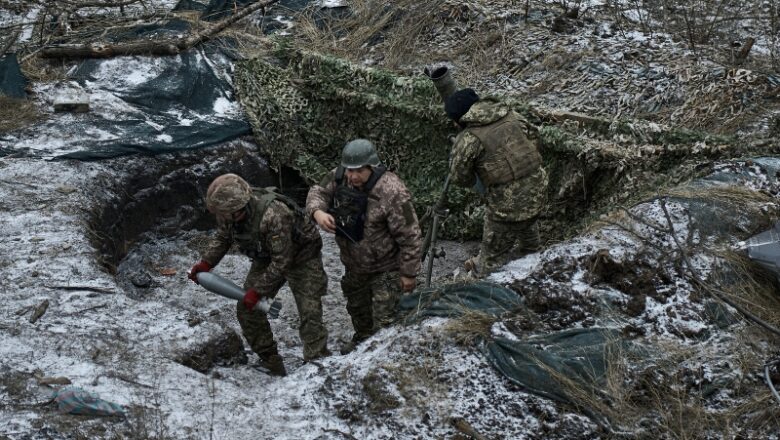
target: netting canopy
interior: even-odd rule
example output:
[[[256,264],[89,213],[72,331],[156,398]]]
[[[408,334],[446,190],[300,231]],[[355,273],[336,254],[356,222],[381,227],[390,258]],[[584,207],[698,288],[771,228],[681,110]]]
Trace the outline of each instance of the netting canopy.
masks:
[[[441,99],[427,76],[403,77],[381,70],[357,66],[333,57],[290,50],[273,59],[256,58],[237,64],[235,78],[236,86],[260,147],[275,166],[288,166],[297,170],[311,183],[318,182],[331,169],[337,166],[341,151],[346,142],[356,138],[366,138],[374,142],[384,163],[404,180],[413,195],[418,212],[435,203],[441,191],[447,171],[451,136],[455,129],[442,110]],[[443,236],[478,236],[482,211],[477,207],[475,197],[462,188],[449,191],[450,206],[458,207],[443,227]]]

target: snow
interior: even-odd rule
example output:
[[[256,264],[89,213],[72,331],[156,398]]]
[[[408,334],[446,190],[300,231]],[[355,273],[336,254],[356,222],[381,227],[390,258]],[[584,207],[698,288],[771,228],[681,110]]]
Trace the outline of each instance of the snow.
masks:
[[[345,2],[342,0],[320,0],[319,4],[321,8],[335,8],[345,6]]]
[[[86,139],[112,141],[123,135],[95,128],[64,136],[55,129],[93,116],[109,120],[132,119],[156,128],[159,142],[172,142],[165,125],[146,119],[141,111],[116,95],[164,73],[156,58],[122,57],[102,64],[98,76],[80,85],[72,81],[33,85],[40,107],[58,126],[44,124],[4,139],[3,147],[41,152],[38,158],[0,157],[0,268],[0,341],[0,402],[0,434],[14,439],[41,438],[73,421],[48,408],[33,406],[48,399],[52,389],[37,385],[31,375],[38,370],[47,376],[66,376],[76,385],[117,403],[136,408],[170,438],[246,438],[325,439],[336,430],[363,439],[402,438],[455,438],[447,418],[464,415],[488,438],[541,438],[565,425],[578,435],[596,439],[598,430],[588,419],[541,398],[522,392],[497,373],[477,350],[452,343],[447,332],[448,318],[432,318],[409,326],[398,325],[382,330],[348,355],[337,354],[338,346],[352,335],[339,285],[341,269],[333,239],[325,234],[324,263],[329,275],[329,295],[322,299],[333,357],[303,364],[294,301],[286,286],[279,294],[284,304],[281,316],[271,324],[291,375],[283,378],[270,378],[245,365],[218,365],[205,375],[175,361],[177,354],[224,332],[240,330],[234,316],[235,303],[208,293],[188,281],[183,274],[196,257],[202,231],[179,231],[171,236],[150,234],[128,244],[128,254],[110,274],[98,261],[96,245],[104,231],[94,231],[94,211],[117,204],[126,189],[118,183],[132,180],[126,164],[141,161],[148,167],[160,166],[166,158],[133,158],[91,163],[41,160],[75,150]],[[599,227],[509,263],[488,279],[507,286],[545,277],[550,296],[556,292],[623,306],[631,296],[609,284],[592,280],[584,262],[602,248],[617,262],[634,260],[649,243],[671,252],[676,244],[668,235],[659,234],[651,225],[666,227],[666,218],[658,200],[631,207],[630,212],[645,221],[625,221],[637,234],[612,226]],[[703,316],[702,303],[691,298],[694,289],[684,275],[671,271],[672,279],[657,290],[663,299],[645,296],[641,313],[627,320],[656,339],[711,351],[711,357],[688,365],[703,372],[697,383],[713,381],[726,344],[712,346],[711,341],[728,334],[716,331],[708,342],[698,338],[712,327]],[[753,162],[715,163],[715,174],[740,175],[739,186],[762,191],[775,184],[772,158]],[[668,201],[674,234],[704,248],[713,239],[695,228],[682,202]],[[69,88],[90,94],[91,115],[53,114],[50,107],[55,95]],[[239,115],[241,109],[230,95],[216,98],[210,115],[199,115],[172,110],[168,113],[182,126],[197,125],[198,120]],[[400,401],[398,409],[377,409],[366,396],[367,378],[378,378],[386,398]],[[250,266],[246,259],[231,253],[219,266],[220,273],[240,283]],[[701,251],[691,256],[694,270],[706,277],[719,261]],[[152,288],[136,290],[127,279],[141,266],[152,274]],[[547,266],[559,260],[572,265],[559,281],[547,280]],[[520,340],[504,320],[493,323],[490,334]],[[65,435],[87,438],[98,437],[87,420]],[[39,321],[29,322],[31,310],[45,299],[51,304]],[[107,438],[125,435],[120,423],[98,421],[108,430]],[[652,41],[644,33],[630,31],[617,38],[644,43]],[[191,176],[217,167],[213,158],[190,170]],[[163,276],[154,267],[174,267],[175,276]],[[604,6],[603,1],[581,2],[582,8]],[[342,2],[322,0],[321,7],[340,7]],[[189,325],[189,316],[204,318],[199,324]],[[734,239],[730,246],[740,249],[746,242]],[[762,352],[773,349],[771,344],[757,344]],[[613,319],[611,326],[625,325],[625,320]],[[215,65],[205,56],[198,62]],[[291,26],[285,16],[276,19]],[[734,371],[741,378],[749,372]],[[743,226],[746,219],[733,219]]]

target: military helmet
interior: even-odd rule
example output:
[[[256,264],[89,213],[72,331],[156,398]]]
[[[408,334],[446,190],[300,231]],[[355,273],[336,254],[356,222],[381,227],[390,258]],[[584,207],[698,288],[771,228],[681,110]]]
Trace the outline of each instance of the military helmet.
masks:
[[[344,148],[342,154],[341,164],[344,168],[351,169],[360,168],[367,165],[374,166],[378,166],[380,161],[373,143],[365,139],[356,139],[347,143]]]
[[[238,175],[229,173],[219,176],[209,185],[206,195],[206,205],[208,210],[213,213],[226,215],[242,209],[249,202],[251,195],[251,188],[249,184]]]

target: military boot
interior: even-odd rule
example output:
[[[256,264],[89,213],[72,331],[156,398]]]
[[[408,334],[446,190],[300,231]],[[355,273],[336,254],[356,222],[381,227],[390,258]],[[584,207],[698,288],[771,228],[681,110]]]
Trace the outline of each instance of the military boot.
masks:
[[[360,343],[364,341],[368,337],[360,337],[356,334],[354,334],[350,341],[343,345],[340,350],[340,354],[345,355],[351,353]]]
[[[276,354],[271,354],[264,357],[260,357],[257,363],[254,367],[257,370],[273,376],[286,376],[286,370],[284,364],[283,359],[280,355]]]
[[[316,360],[327,357],[332,355],[331,351],[326,347],[324,347],[320,352],[312,356],[304,356],[304,362],[308,362]]]

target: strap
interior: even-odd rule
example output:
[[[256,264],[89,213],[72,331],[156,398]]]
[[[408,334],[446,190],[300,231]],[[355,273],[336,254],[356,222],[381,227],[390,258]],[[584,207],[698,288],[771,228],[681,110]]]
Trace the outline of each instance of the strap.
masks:
[[[364,191],[367,193],[371,191],[378,181],[387,170],[387,168],[383,165],[379,165],[374,168],[371,176],[364,187]]]

